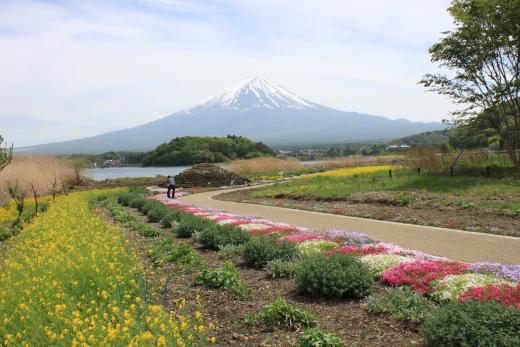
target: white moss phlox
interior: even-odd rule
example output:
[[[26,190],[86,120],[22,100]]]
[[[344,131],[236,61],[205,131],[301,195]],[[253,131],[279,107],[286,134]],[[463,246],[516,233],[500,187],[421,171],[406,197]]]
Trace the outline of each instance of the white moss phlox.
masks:
[[[379,277],[386,271],[398,264],[406,262],[412,262],[415,260],[408,257],[392,254],[378,254],[376,255],[367,255],[360,258],[361,261],[368,266],[371,272],[374,277]]]
[[[434,292],[432,293],[432,297],[437,300],[442,301],[453,299],[458,299],[459,296],[469,289],[475,287],[480,287],[492,284],[497,285],[511,283],[507,281],[490,275],[475,273],[467,273],[469,274],[449,275],[438,281],[433,284]]]
[[[298,244],[297,248],[300,253],[304,255],[308,255],[332,249],[339,246],[334,242],[326,240],[309,240]]]

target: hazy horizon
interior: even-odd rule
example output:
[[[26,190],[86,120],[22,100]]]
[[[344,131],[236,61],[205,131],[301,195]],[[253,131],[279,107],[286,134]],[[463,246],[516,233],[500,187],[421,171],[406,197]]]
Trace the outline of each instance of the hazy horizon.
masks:
[[[24,1],[0,2],[0,48],[7,53],[0,68],[0,113],[1,133],[18,147],[79,138],[143,124],[199,104],[249,75],[257,75],[273,81],[307,100],[340,110],[378,115],[394,119],[403,118],[419,122],[439,121],[448,116],[451,105],[445,98],[426,91],[416,83],[424,73],[436,71],[429,60],[428,49],[453,24],[446,10],[450,1],[404,1],[390,4],[379,1],[329,1],[326,6],[310,1],[249,1],[245,4],[232,1],[139,0],[123,2],[109,1]]]

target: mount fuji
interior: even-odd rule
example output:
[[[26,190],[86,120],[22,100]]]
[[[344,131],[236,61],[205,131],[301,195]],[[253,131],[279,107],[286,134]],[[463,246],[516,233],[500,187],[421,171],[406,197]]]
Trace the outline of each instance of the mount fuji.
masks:
[[[72,154],[70,153],[89,153],[93,154],[111,151],[147,151],[176,137],[185,136],[225,136],[229,134],[245,136],[257,141],[262,141],[269,145],[276,146],[340,143],[374,140],[389,140],[427,131],[440,130],[446,128],[440,123],[420,123],[402,119],[392,120],[384,117],[337,110],[305,100],[284,88],[264,79],[252,77],[197,106],[173,114],[146,124],[82,139],[19,148],[17,152]]]

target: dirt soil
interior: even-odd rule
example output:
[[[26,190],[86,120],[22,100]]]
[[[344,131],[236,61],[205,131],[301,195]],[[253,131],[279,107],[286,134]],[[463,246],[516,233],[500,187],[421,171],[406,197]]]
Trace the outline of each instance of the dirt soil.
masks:
[[[318,318],[318,326],[332,331],[342,338],[346,346],[423,346],[423,340],[419,333],[417,326],[401,322],[387,315],[380,315],[369,312],[364,301],[322,300],[311,299],[298,295],[291,280],[269,279],[265,272],[245,267],[239,257],[231,259],[239,271],[242,280],[252,291],[251,297],[244,300],[237,300],[231,294],[219,289],[210,289],[193,285],[196,273],[180,269],[171,264],[154,267],[146,255],[146,248],[153,242],[172,235],[171,230],[163,229],[161,236],[154,238],[145,238],[129,230],[127,234],[131,245],[138,251],[148,276],[154,283],[162,289],[157,292],[157,300],[168,309],[173,309],[175,300],[185,298],[190,304],[199,301],[202,306],[201,311],[209,323],[213,322],[216,326],[217,346],[293,346],[302,332],[276,329],[269,329],[259,326],[249,326],[243,322],[247,314],[256,313],[262,306],[270,303],[278,298],[282,298],[294,305],[316,314]],[[218,252],[206,250],[190,239],[176,239],[175,242],[186,242],[192,245],[212,267],[222,266],[225,260],[219,259]],[[130,209],[144,221],[145,217],[136,210]]]
[[[443,198],[443,204],[417,203],[406,205],[397,205],[394,199],[386,197],[384,193],[376,192],[355,196],[348,200],[340,200],[328,201],[309,199],[297,199],[285,197],[270,198],[256,197],[251,196],[255,189],[236,191],[219,195],[214,199],[228,201],[300,209],[341,215],[412,224],[432,226],[520,237],[520,217],[505,215],[489,209],[479,209],[459,207],[454,204],[447,204]],[[436,200],[432,195],[429,200]]]

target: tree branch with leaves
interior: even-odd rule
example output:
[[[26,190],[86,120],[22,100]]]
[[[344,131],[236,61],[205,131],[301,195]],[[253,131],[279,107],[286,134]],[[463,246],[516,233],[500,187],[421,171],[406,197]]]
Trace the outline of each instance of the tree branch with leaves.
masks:
[[[5,146],[4,144],[4,140],[1,134],[0,137],[0,171],[1,171],[12,161],[13,155],[13,146],[9,147],[6,142]]]
[[[452,113],[454,123],[458,125],[472,124],[477,131],[492,128],[500,142],[508,151],[515,166],[520,167],[520,85],[520,1],[512,0],[453,0],[451,6],[448,10],[454,19],[455,29],[444,33],[444,37],[430,48],[431,60],[450,74],[426,74],[420,82],[430,90],[449,97],[460,107]]]

